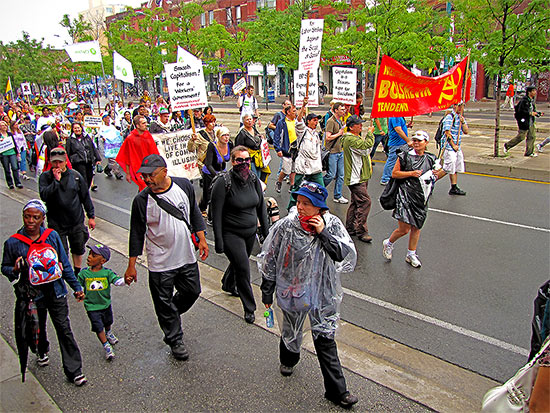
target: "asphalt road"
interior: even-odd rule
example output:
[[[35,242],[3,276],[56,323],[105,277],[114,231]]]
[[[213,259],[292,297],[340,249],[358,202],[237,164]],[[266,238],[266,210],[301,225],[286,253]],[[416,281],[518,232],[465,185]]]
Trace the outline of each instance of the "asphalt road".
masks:
[[[378,183],[383,165],[377,162],[368,190],[374,203],[369,218],[369,230],[374,239],[372,244],[356,243],[359,256],[356,272],[343,276],[343,286],[347,289],[342,312],[343,318],[364,328],[499,381],[507,380],[524,362],[529,346],[532,305],[537,289],[549,276],[550,224],[550,187],[543,184],[461,174],[459,184],[469,194],[465,197],[452,197],[447,194],[449,184],[448,177],[438,183],[430,203],[430,211],[420,239],[418,252],[423,264],[422,269],[413,269],[404,262],[407,244],[405,238],[397,242],[392,263],[386,262],[381,253],[381,243],[397,225],[390,212],[382,210],[377,200],[383,188]],[[100,190],[93,194],[97,216],[128,229],[130,203],[137,189],[133,184],[106,178],[102,175],[95,178]],[[274,192],[274,177],[270,176],[267,195],[275,197],[284,212],[288,198],[287,186],[283,186],[283,194]],[[212,254],[207,263],[223,270],[227,263],[225,257]],[[348,206],[329,202],[332,211],[343,218]],[[30,181],[24,184],[29,188],[36,185]],[[252,277],[257,284],[259,276],[256,272]]]

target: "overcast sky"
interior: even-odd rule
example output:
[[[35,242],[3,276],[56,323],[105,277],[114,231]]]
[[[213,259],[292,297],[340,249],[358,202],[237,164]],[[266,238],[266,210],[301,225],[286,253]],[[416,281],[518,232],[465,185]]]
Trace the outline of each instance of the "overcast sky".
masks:
[[[61,48],[66,42],[71,42],[66,29],[59,24],[64,14],[68,14],[73,18],[88,8],[88,0],[2,0],[2,22],[0,25],[0,40],[5,43],[22,38],[22,31],[28,32],[32,38],[39,39],[44,38],[44,43],[49,44],[57,48]],[[105,3],[122,4],[126,4],[135,7],[141,5],[141,0],[116,0],[112,1],[105,1]]]

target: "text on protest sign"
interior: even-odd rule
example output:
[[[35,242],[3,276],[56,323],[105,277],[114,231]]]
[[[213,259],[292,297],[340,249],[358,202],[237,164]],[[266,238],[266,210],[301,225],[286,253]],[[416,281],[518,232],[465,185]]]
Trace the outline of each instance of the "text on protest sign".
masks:
[[[295,93],[294,95],[295,103],[294,103],[296,107],[301,107],[303,104],[303,100],[305,96],[306,90],[307,72],[295,70],[294,73],[294,89]],[[314,72],[310,72],[309,83],[308,97],[309,99],[307,107],[316,107],[319,105],[318,94],[318,90],[317,71],[312,71]]]
[[[183,177],[190,179],[200,178],[200,172],[197,163],[197,158],[196,153],[187,150],[187,145],[193,132],[184,130],[180,131],[162,134],[154,134],[153,137],[157,144],[160,155],[166,160],[168,172],[169,176]]]
[[[351,68],[333,67],[333,100],[347,104],[356,105],[356,92],[357,72],[357,68]]]
[[[246,87],[246,80],[243,76],[243,78],[239,79],[240,80],[233,84],[232,89],[234,94],[237,94]]]
[[[12,138],[9,136],[5,138],[0,140],[0,153],[2,153],[15,148],[15,145]]]
[[[324,20],[322,19],[308,19],[302,20],[300,36],[299,61],[299,70],[308,71],[308,70],[312,71],[318,68],[320,63]]]
[[[84,127],[93,128],[100,128],[102,125],[102,120],[100,116],[96,116],[86,115],[88,116],[84,116]]]
[[[165,68],[170,99],[171,103],[172,111],[200,108],[207,106],[208,102],[202,67],[202,63],[199,60],[195,62],[166,64]]]

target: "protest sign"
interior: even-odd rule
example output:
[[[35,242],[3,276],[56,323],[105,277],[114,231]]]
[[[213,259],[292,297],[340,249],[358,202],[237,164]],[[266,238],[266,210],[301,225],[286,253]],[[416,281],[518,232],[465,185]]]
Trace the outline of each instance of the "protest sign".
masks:
[[[383,56],[378,76],[371,116],[375,118],[382,117],[413,116],[447,109],[451,105],[461,101],[467,62],[467,57],[447,72],[434,78],[423,76],[417,76],[395,60],[387,56]],[[471,76],[469,70],[466,85],[466,101],[470,98]]]
[[[87,61],[92,62],[102,62],[102,59],[99,42],[97,41],[91,41],[87,42],[76,43],[71,45],[66,46],[65,49],[70,58],[72,62],[83,62]]]
[[[86,115],[88,116],[84,116],[84,127],[87,128],[100,128],[102,125],[102,121],[101,116],[96,116]]]
[[[269,163],[271,160],[270,149],[269,144],[265,138],[262,138],[260,146],[261,153],[263,162],[263,166],[266,167]]]
[[[303,100],[305,96],[306,91],[307,71],[302,71],[294,70],[294,92],[295,90],[294,98],[296,107],[301,107],[303,104]],[[314,71],[310,72],[309,83],[308,97],[309,99],[307,107],[315,107],[319,106],[317,73]]]
[[[333,100],[347,104],[354,105],[356,104],[356,94],[357,72],[357,68],[332,67],[333,75]]]
[[[32,94],[31,90],[30,83],[21,83],[20,87],[21,87],[23,96],[24,95],[30,95]]]
[[[15,148],[15,145],[13,140],[11,136],[7,136],[6,138],[1,138],[0,141],[0,153],[3,153],[7,151]]]
[[[172,111],[200,108],[204,107],[208,105],[207,96],[201,60],[192,61],[190,58],[188,62],[165,64],[165,69]]]
[[[166,160],[169,176],[184,177],[188,179],[193,179],[200,178],[200,172],[197,163],[197,157],[195,152],[191,152],[187,150],[187,145],[193,133],[189,130],[182,130],[174,132],[162,134],[154,134],[153,137],[157,144],[160,155]]]
[[[319,67],[320,61],[321,50],[324,20],[322,19],[304,19],[301,24],[299,56],[299,62],[298,69],[305,71],[317,69]]]
[[[243,78],[239,79],[240,80],[233,84],[232,89],[234,94],[237,94],[246,87],[246,80],[243,76]]]
[[[113,71],[115,79],[118,79],[122,81],[127,83],[134,84],[134,75],[132,65],[130,61],[125,58],[115,51],[113,53]]]

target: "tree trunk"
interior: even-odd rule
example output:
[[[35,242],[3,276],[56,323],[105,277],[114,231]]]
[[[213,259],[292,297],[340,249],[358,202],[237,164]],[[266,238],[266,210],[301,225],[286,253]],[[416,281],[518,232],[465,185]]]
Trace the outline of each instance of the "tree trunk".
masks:
[[[494,157],[499,157],[499,146],[500,124],[500,104],[501,86],[502,78],[500,72],[497,76],[497,87],[495,99],[496,103],[495,118],[495,126],[494,149]]]

